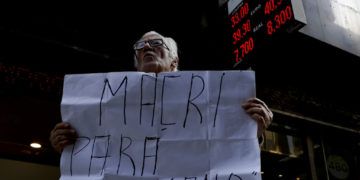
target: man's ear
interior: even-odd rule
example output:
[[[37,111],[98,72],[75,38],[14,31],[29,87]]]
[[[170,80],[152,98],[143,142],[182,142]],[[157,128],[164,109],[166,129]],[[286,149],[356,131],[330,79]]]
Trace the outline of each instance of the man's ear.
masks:
[[[178,66],[178,58],[174,58],[176,59],[172,60],[171,65],[171,71],[176,71]]]

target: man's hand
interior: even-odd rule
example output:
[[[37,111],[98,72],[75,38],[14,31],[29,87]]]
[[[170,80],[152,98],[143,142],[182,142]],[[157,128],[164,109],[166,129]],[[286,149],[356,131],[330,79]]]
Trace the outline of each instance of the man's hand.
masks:
[[[256,121],[258,125],[258,129],[257,133],[258,137],[260,137],[268,126],[271,124],[273,118],[273,114],[272,112],[267,106],[264,102],[257,98],[252,98],[242,105],[242,106],[247,113]]]
[[[49,141],[50,139],[51,144],[56,151],[60,153],[61,153],[65,146],[69,145],[74,143],[76,138],[77,138],[77,134],[75,130],[69,124],[65,122],[61,122],[56,125],[52,131],[51,130]]]

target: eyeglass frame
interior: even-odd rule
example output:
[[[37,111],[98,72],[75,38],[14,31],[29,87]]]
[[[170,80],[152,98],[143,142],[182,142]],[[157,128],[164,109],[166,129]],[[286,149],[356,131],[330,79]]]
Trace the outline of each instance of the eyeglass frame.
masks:
[[[139,41],[135,43],[134,42],[133,49],[136,51],[138,51],[144,48],[147,42],[148,45],[149,44],[150,47],[155,47],[164,46],[167,50],[171,51],[170,50],[166,44],[165,43],[163,39],[158,38],[156,39],[151,39],[143,41]],[[153,46],[151,42],[154,41],[156,41],[159,40],[162,42],[160,43],[162,44],[158,45]],[[140,43],[144,43],[144,44],[140,49],[139,47],[137,50],[136,45]]]

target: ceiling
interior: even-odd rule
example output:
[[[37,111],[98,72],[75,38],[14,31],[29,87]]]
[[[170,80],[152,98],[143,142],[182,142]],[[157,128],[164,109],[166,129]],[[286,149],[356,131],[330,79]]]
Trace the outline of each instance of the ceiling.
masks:
[[[217,1],[200,0],[195,2],[177,1],[164,5],[164,1],[154,1],[143,4],[138,1],[126,1],[126,4],[114,5],[103,3],[95,8],[79,8],[55,10],[49,9],[36,11],[16,9],[0,17],[0,157],[57,165],[59,155],[53,151],[48,141],[49,133],[56,123],[61,122],[60,105],[63,75],[71,73],[87,73],[117,71],[133,71],[133,61],[132,44],[144,33],[150,30],[155,30],[178,41],[180,52],[180,70],[215,70],[232,69],[227,60],[223,44],[227,42],[224,36],[223,23]],[[358,85],[360,74],[360,58],[296,32],[293,34],[282,34],[260,48],[254,59],[253,68],[257,71],[258,95],[267,102],[271,107],[287,111],[296,110],[303,114],[325,119],[331,115],[327,112],[335,109],[352,116],[341,123],[360,130],[360,98]],[[27,145],[34,140],[44,144],[44,148],[40,150],[31,149]]]

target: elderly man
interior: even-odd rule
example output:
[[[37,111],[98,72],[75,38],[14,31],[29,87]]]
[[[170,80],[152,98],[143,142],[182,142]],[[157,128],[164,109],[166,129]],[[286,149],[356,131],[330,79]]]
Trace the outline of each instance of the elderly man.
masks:
[[[165,37],[155,31],[151,31],[144,34],[139,41],[134,44],[135,56],[134,54],[135,66],[137,71],[146,72],[152,72],[156,73],[163,72],[173,72],[178,70],[178,64],[179,60],[177,50],[177,44],[173,39],[169,37]],[[258,136],[260,137],[264,131],[270,124],[274,115],[264,102],[256,98],[251,98],[242,106],[248,114],[257,122],[258,126]],[[51,132],[50,136],[50,140],[53,147],[56,151],[60,153],[66,145],[73,144],[77,136],[76,132],[67,122],[62,122],[57,124]]]

